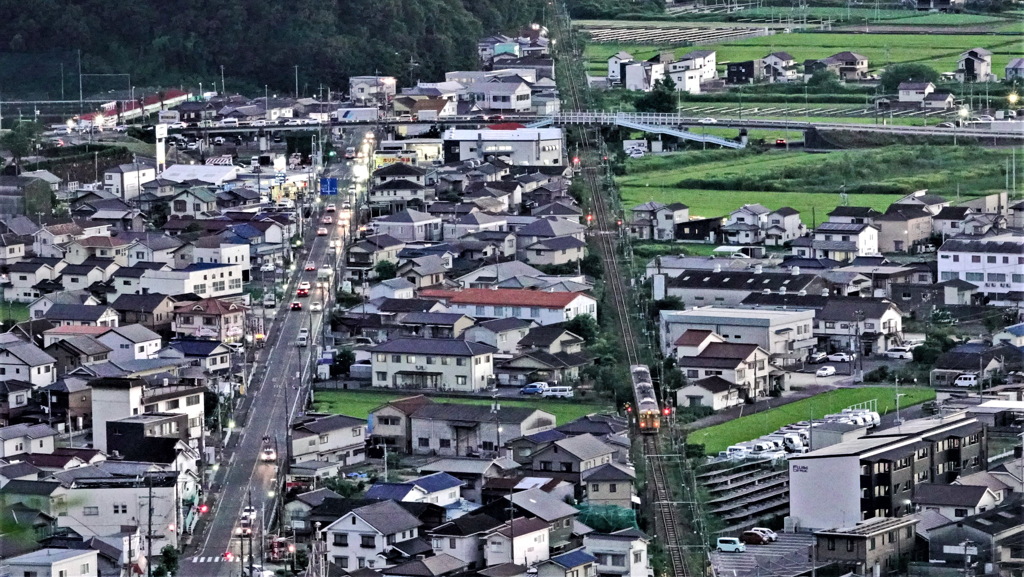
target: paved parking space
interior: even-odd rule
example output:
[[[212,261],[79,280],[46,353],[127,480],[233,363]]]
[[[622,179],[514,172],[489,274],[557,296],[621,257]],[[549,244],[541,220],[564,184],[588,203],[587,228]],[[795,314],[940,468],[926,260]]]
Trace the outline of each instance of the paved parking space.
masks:
[[[813,535],[801,533],[779,533],[778,541],[767,545],[748,545],[745,553],[727,553],[715,551],[711,553],[711,561],[716,574],[740,577],[747,575],[771,575],[778,577],[800,574],[809,570],[811,566],[811,551],[815,540]]]

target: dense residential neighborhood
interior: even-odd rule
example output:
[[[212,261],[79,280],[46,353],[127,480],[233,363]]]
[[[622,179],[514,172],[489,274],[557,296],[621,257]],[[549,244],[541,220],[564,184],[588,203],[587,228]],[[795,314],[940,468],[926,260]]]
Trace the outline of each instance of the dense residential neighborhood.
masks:
[[[0,577],[182,576],[597,577],[720,576],[886,575],[1019,577],[1024,561],[1024,203],[1014,189],[991,190],[954,197],[917,185],[893,195],[840,193],[826,211],[764,194],[752,202],[723,190],[714,213],[653,193],[629,204],[603,198],[629,163],[719,122],[710,117],[665,128],[624,119],[577,122],[557,115],[580,98],[560,92],[554,32],[534,24],[477,39],[477,67],[420,80],[411,54],[406,78],[367,71],[317,98],[295,96],[220,91],[169,90],[79,113],[46,133],[48,138],[100,140],[100,132],[141,134],[156,154],[93,161],[93,183],[39,169],[0,178]],[[674,85],[674,99],[720,92],[734,85],[808,83],[827,74],[844,83],[879,81],[867,56],[848,49],[801,61],[782,49],[753,60],[720,60],[716,50],[688,48],[639,59],[617,47],[587,88],[651,94]],[[870,105],[893,113],[954,109],[959,99],[930,82],[905,80]],[[954,51],[961,88],[994,80],[991,50]],[[748,145],[746,127],[738,140],[701,133],[701,144]]]

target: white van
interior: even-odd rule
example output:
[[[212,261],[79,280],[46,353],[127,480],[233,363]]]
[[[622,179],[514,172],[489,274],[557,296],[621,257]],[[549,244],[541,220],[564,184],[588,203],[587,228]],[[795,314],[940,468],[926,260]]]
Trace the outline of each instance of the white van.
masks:
[[[239,123],[237,118],[224,118],[220,120],[219,125],[225,127],[238,127]]]
[[[735,537],[718,537],[716,545],[716,549],[721,552],[746,552],[745,544]]]
[[[977,386],[978,383],[976,374],[962,374],[957,377],[952,385],[959,387],[970,387]]]
[[[300,334],[296,339],[296,346],[303,347],[307,346],[308,344],[308,336],[303,334]]]
[[[572,387],[564,386],[556,386],[554,387],[550,387],[541,393],[541,397],[570,398],[574,398],[574,392]]]
[[[263,304],[264,308],[276,308],[276,296],[272,293],[267,293],[263,299]]]

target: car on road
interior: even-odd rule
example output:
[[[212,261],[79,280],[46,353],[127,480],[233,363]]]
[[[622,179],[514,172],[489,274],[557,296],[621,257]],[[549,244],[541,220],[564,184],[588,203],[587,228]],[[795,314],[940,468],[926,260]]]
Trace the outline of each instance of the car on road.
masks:
[[[775,145],[778,147],[785,147],[787,143],[786,139],[781,138],[777,138],[775,141]]]
[[[248,519],[244,518],[240,520],[239,525],[235,530],[235,534],[242,536],[252,535],[252,522]]]
[[[261,266],[260,269],[261,272],[274,272],[275,270],[273,263],[266,263]]]
[[[303,281],[298,284],[298,290],[305,290],[307,291],[311,289],[311,283],[308,281]]]
[[[778,537],[777,533],[769,528],[759,527],[755,527],[750,530],[763,534],[771,543],[777,541]]]
[[[334,203],[330,203],[325,206],[325,212],[332,213],[336,211],[336,206]]]
[[[261,452],[260,460],[264,462],[271,462],[276,461],[277,455],[275,449],[272,447],[264,447]]]
[[[321,227],[319,229],[318,227],[317,232],[316,231],[317,236],[327,236],[329,233],[327,228]]]
[[[770,543],[769,539],[762,533],[755,531],[745,531],[740,536],[740,541],[745,544],[756,545],[765,545]]]
[[[310,311],[313,312],[320,312],[323,310],[323,306],[321,302],[319,301],[315,301],[311,303],[310,307]]]
[[[321,220],[321,224],[325,224],[328,225],[333,224],[333,219],[330,215],[325,215]]]
[[[244,344],[241,342],[227,342],[229,343],[222,343],[233,352],[241,352],[244,348]]]
[[[298,301],[293,301],[290,306],[290,310],[295,311],[301,311],[303,308],[302,303]]]
[[[951,122],[942,122],[935,126],[938,128],[955,128],[955,125]]]
[[[826,362],[828,359],[828,355],[823,352],[818,352],[809,354],[807,361],[808,364],[816,364]]]
[[[543,382],[534,382],[526,385],[519,389],[520,394],[528,395],[543,394],[548,388],[547,383]]]
[[[309,271],[315,271],[316,269],[316,264],[311,261],[310,261],[305,264],[304,270]]]
[[[114,127],[114,131],[117,132],[122,133],[126,133],[128,129],[129,128],[125,125],[118,125]]]
[[[831,362],[849,362],[854,361],[855,355],[848,353],[842,352],[837,353],[832,353],[827,356],[827,360]]]
[[[346,202],[342,204],[342,209],[345,210],[350,210],[351,208],[351,203]]]
[[[745,545],[737,537],[720,537],[717,539],[716,548],[718,552],[739,552],[741,553],[746,551]]]
[[[884,353],[886,357],[894,359],[913,359],[913,352],[911,348],[907,347],[893,347],[888,349]]]
[[[836,375],[836,368],[832,366],[827,365],[819,368],[815,373],[815,377],[823,377],[832,376]]]
[[[708,118],[703,118],[698,120],[698,123],[703,124],[717,124],[717,120],[714,118],[706,117]]]
[[[319,273],[326,276],[327,275],[333,274],[333,270],[329,263],[325,263],[319,268]]]
[[[995,118],[989,115],[980,115],[975,118],[977,119],[972,119],[972,121],[981,122],[991,122],[995,121]]]
[[[254,520],[257,516],[257,509],[253,506],[247,506],[243,508],[241,515],[241,519]]]
[[[954,380],[953,385],[959,387],[972,387],[977,386],[978,382],[978,376],[975,374],[966,373],[968,374],[961,374]]]

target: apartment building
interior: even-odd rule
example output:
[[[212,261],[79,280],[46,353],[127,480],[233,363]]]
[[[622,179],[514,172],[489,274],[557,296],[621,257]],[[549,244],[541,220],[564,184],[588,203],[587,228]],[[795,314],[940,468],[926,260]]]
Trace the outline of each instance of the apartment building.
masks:
[[[470,392],[486,389],[494,379],[494,365],[493,356],[498,350],[490,345],[454,339],[399,338],[371,348],[374,387],[421,388],[439,391],[445,390]]]
[[[979,293],[986,298],[988,303],[994,306],[1021,307],[1019,296],[1024,290],[1024,233],[1017,231],[1006,231],[980,238],[946,240],[938,250],[938,266],[939,282],[957,279],[969,282],[977,287]]]

